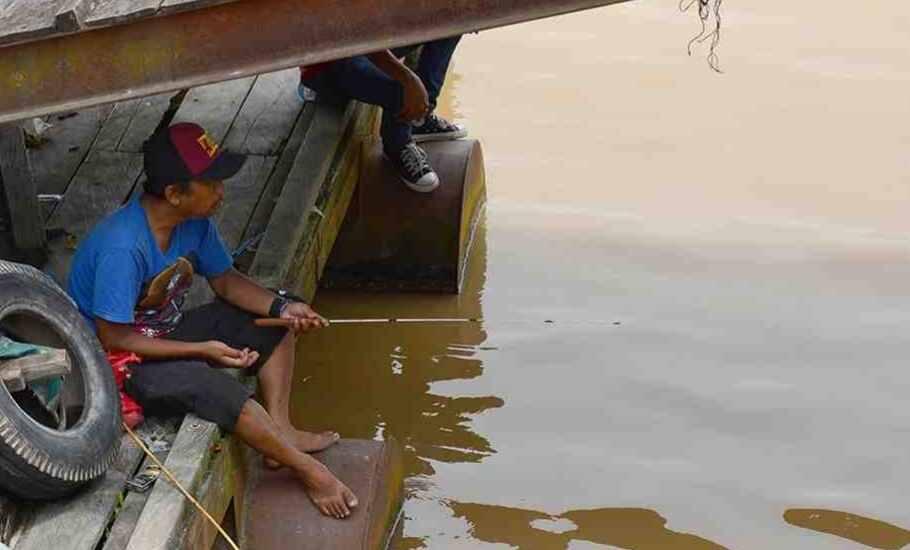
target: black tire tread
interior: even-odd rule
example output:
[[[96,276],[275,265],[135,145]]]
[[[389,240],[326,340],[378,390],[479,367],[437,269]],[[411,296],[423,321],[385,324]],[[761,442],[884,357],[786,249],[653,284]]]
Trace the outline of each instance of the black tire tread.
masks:
[[[65,461],[66,457],[54,457],[35,445],[17,429],[16,424],[0,411],[0,472],[6,477],[4,487],[18,496],[26,498],[55,498],[72,492],[85,483],[102,476],[115,460],[119,452],[120,436],[114,437],[114,444],[92,465],[78,465]],[[30,266],[0,260],[0,279],[11,277],[26,281],[51,292],[73,304],[72,299],[43,272]]]

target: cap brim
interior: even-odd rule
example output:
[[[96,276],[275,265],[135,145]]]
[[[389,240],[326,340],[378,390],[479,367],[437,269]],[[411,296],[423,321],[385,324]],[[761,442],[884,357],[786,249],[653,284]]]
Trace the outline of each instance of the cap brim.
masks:
[[[216,181],[230,178],[238,173],[244,165],[247,157],[244,155],[227,151],[222,151],[205,171],[197,176],[197,179]]]

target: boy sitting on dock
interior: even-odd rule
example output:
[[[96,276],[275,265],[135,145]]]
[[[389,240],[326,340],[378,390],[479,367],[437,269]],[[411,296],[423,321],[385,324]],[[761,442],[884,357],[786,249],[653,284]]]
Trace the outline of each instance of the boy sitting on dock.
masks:
[[[323,465],[306,453],[322,450],[339,440],[337,432],[312,433],[294,429],[289,418],[290,389],[295,360],[295,335],[326,326],[327,322],[306,304],[279,296],[236,271],[211,218],[225,199],[223,181],[239,172],[246,157],[221,150],[196,124],[182,123],[158,130],[144,146],[145,192],[100,222],[76,250],[67,289],[108,352],[132,352],[141,358],[141,363],[133,365],[124,389],[150,414],[178,415],[190,412],[215,423],[263,454],[271,467],[289,466],[301,481],[309,497],[323,514],[338,518],[347,517],[357,504],[356,496]],[[218,300],[194,309],[181,311],[194,272],[206,277]],[[242,383],[219,369],[232,368],[257,377],[264,405],[260,405]],[[288,320],[291,328],[259,328],[252,322],[259,317],[278,317]]]
[[[457,36],[422,44],[301,67],[300,97],[304,100],[306,87],[332,97],[350,98],[381,107],[383,111],[381,129],[384,154],[399,173],[401,179],[411,190],[430,193],[440,185],[439,178],[430,165],[426,154],[415,142],[464,138],[467,134],[465,129],[441,118],[434,112],[452,56],[461,37]],[[421,47],[417,70],[413,71],[399,59],[417,48]]]

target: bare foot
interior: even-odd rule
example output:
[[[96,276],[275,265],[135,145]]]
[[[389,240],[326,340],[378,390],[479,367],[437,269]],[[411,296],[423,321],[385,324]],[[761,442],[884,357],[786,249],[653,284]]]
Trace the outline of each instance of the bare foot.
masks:
[[[340,434],[333,431],[327,431],[319,433],[314,433],[301,430],[292,429],[285,432],[289,440],[299,451],[307,453],[317,452],[325,449],[337,443],[340,439]],[[276,461],[266,458],[265,465],[268,469],[275,470],[281,469],[283,466]]]
[[[306,493],[318,510],[324,515],[338,519],[343,519],[350,516],[352,510],[358,506],[358,500],[351,490],[339,480],[321,463],[308,474],[298,474],[304,483]]]
[[[341,435],[333,431],[327,431],[319,433],[314,433],[301,430],[293,430],[288,435],[290,439],[298,450],[308,453],[321,451],[333,445],[339,441]]]

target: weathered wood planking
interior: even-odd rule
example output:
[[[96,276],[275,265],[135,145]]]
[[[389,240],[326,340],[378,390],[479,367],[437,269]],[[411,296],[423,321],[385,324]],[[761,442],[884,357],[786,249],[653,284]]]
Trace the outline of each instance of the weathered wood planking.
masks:
[[[223,518],[222,524],[230,520],[225,516],[233,498],[243,484],[242,475],[243,465],[237,461],[242,458],[242,452],[236,448],[246,446],[235,438],[228,438],[221,441],[220,451],[215,454],[212,464],[205,476],[199,491],[202,506],[215,518]],[[182,546],[188,550],[211,549],[216,539],[222,537],[209,520],[200,513],[194,511],[188,521]]]
[[[63,229],[77,242],[103,217],[119,206],[132,188],[141,170],[142,156],[135,154],[93,150],[75,176],[63,201],[55,211],[48,222],[48,227]],[[72,244],[62,239],[50,243],[51,253],[46,270],[52,274],[57,282],[64,285],[74,251]]]
[[[70,190],[49,222],[49,226],[66,229],[69,233],[81,238],[103,217],[121,205],[140,173],[142,160],[141,155],[106,151],[92,151],[79,170],[71,183]]]
[[[288,141],[283,149],[255,207],[250,216],[243,237],[243,241],[263,234],[265,230],[277,200],[282,191],[295,159],[312,120],[315,110],[314,102],[309,102],[304,107],[297,119]],[[248,268],[247,258],[251,259],[253,255],[245,255],[239,259]],[[251,251],[255,251],[259,247],[253,247]]]
[[[168,113],[176,109],[183,99],[183,94],[179,92],[162,94],[125,102],[117,105],[109,123],[102,131],[97,148],[115,150],[108,145],[116,140],[116,151],[141,153],[144,141],[152,134],[162,121],[167,122],[169,118]],[[124,128],[123,119],[129,119]]]
[[[72,498],[45,504],[37,508],[34,520],[15,545],[15,550],[94,550],[103,535],[109,520],[114,512],[125,485],[126,480],[131,477],[142,457],[141,450],[125,435],[122,439],[119,455],[105,477],[95,482]]]
[[[144,17],[154,15],[158,10],[162,0],[95,0],[93,9],[84,17],[84,25],[93,27],[113,25]]]
[[[80,165],[88,154],[93,143],[112,111],[112,105],[95,108],[76,113],[69,113],[50,117],[49,123],[53,126],[43,135],[44,143],[28,151],[33,174],[37,184],[39,193],[50,194],[63,194]]]
[[[299,72],[296,68],[258,76],[223,143],[226,148],[240,153],[271,156],[277,155],[280,148],[287,140],[302,107],[297,91]]]
[[[18,0],[5,0],[0,7],[0,46],[14,43],[47,38],[57,35],[125,23],[147,17],[197,9],[232,2],[237,0]]]
[[[255,260],[251,268],[251,275],[267,286],[279,287],[284,284],[296,251],[303,237],[304,227],[300,222],[301,217],[308,215],[316,201],[322,183],[326,178],[356,108],[354,102],[348,102],[346,106],[319,105],[298,153],[281,195],[273,211]]]
[[[22,249],[41,249],[47,240],[37,197],[37,187],[30,168],[23,130],[14,124],[0,126],[0,191],[4,192],[15,245]]]
[[[94,144],[94,148],[99,150],[116,151],[140,107],[141,99],[136,99],[118,103],[115,105],[100,131]]]
[[[355,191],[362,175],[363,151],[372,145],[371,131],[378,117],[378,109],[367,107],[361,104],[358,108],[348,137],[327,180],[323,182],[315,203],[303,221],[304,232],[292,259],[291,270],[284,274],[283,286],[294,288],[297,293],[310,301],[314,298],[318,284],[335,241],[343,224]]]
[[[161,549],[179,547],[178,538],[182,531],[181,523],[192,506],[180,492],[169,482],[161,480],[165,482],[156,484],[141,514],[126,550],[138,550]],[[211,457],[211,448],[217,439],[219,431],[217,426],[192,415],[187,415],[181,427],[165,465],[186,490],[198,495],[198,490]]]
[[[151,492],[142,493],[131,491],[127,491],[114,521],[111,525],[102,550],[125,550],[143,508]],[[166,442],[172,446],[179,426],[179,420],[175,418],[160,422],[153,423],[147,421],[139,427],[138,434],[142,437],[154,431],[163,431]],[[155,464],[152,460],[143,454],[144,459],[135,471],[140,472],[146,467]],[[165,461],[169,451],[163,451],[155,454],[159,460]],[[167,482],[160,478],[161,483]],[[130,444],[135,445],[130,439]]]
[[[250,155],[240,173],[225,181],[225,200],[223,208],[216,216],[216,221],[225,244],[231,252],[239,244],[251,214],[274,167],[276,161],[275,157],[266,157]]]
[[[10,43],[41,38],[64,32],[78,30],[71,26],[71,21],[78,15],[82,15],[82,0],[6,0],[0,7],[0,46]],[[60,13],[58,26],[58,13]]]
[[[192,89],[184,99],[173,119],[172,123],[183,122],[193,122],[202,126],[213,140],[219,143],[223,141],[249,93],[257,77],[249,77],[240,79],[213,84]]]

